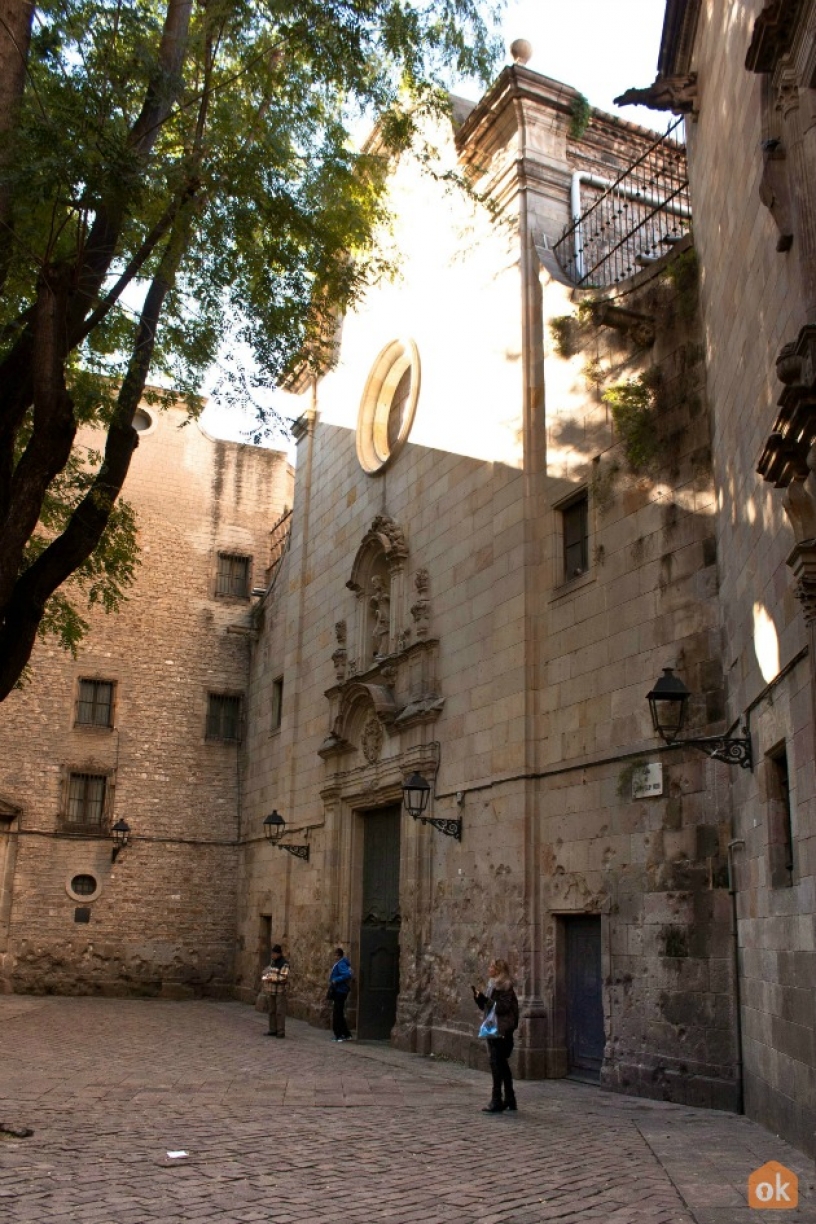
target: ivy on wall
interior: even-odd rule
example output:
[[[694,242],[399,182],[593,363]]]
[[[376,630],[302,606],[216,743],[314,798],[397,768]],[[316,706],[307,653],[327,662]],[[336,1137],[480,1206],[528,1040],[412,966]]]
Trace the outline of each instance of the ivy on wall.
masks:
[[[661,381],[660,372],[651,368],[635,378],[609,387],[603,394],[603,400],[610,408],[616,432],[621,442],[628,465],[633,473],[642,473],[653,469],[659,461],[662,444],[655,417],[656,393]]]

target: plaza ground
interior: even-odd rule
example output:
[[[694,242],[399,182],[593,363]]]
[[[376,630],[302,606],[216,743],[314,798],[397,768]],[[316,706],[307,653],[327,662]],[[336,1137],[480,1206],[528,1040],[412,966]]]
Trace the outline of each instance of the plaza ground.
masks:
[[[735,1224],[816,1221],[816,1167],[800,1153],[744,1117],[622,1096],[570,1081],[520,1082],[518,1114],[482,1114],[489,1095],[488,1073],[399,1052],[379,1043],[332,1043],[329,1033],[290,1020],[284,1042],[266,1037],[266,1017],[248,1006],[225,1002],[2,996],[0,1000],[0,1219],[6,1224],[183,1224],[329,1224],[545,1224],[596,1220],[616,1224]],[[800,1207],[758,1212],[747,1205],[747,1180],[752,1170],[775,1159],[799,1176]]]

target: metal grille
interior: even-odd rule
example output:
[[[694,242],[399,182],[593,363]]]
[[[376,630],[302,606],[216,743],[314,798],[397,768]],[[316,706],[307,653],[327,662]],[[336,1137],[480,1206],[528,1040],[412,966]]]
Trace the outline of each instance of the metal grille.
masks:
[[[588,173],[576,172],[573,179],[572,211],[573,219],[553,249],[560,267],[576,285],[589,288],[609,288],[622,282],[658,259],[685,236],[691,227],[691,211],[681,117],[613,182]],[[582,207],[581,187],[594,193],[591,205]]]
[[[113,694],[113,682],[82,679],[79,683],[79,695],[77,707],[77,723],[83,725],[106,726],[111,726],[111,718]]]
[[[97,775],[85,773],[73,773],[69,775],[68,800],[66,818],[68,824],[96,828],[102,826],[104,811],[107,778],[103,775]]]
[[[248,595],[250,557],[223,553],[219,553],[218,560],[218,570],[216,588],[217,595],[225,595],[243,597]]]

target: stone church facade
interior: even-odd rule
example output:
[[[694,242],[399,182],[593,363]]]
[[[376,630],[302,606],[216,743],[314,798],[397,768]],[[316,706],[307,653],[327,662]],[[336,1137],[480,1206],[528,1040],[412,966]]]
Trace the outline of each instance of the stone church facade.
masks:
[[[696,285],[681,296],[673,270],[693,261],[683,209],[676,208],[671,241],[630,269],[625,294],[574,290],[552,250],[567,223],[577,180],[591,202],[633,162],[653,157],[654,135],[596,112],[584,132],[575,132],[575,93],[516,64],[473,109],[455,107],[456,131],[447,135],[452,163],[469,170],[500,213],[500,221],[403,166],[393,186],[404,262],[397,282],[379,288],[343,326],[337,367],[303,391],[291,546],[277,581],[263,601],[252,671],[245,812],[256,839],[243,847],[238,990],[252,1000],[271,939],[285,943],[295,966],[293,1009],[320,1023],[331,948],[341,942],[359,970],[352,1010],[361,1036],[389,1036],[405,1049],[480,1060],[470,989],[494,954],[509,958],[523,999],[516,1063],[523,1076],[587,1075],[624,1091],[734,1108],[738,1097],[727,849],[730,836],[727,767],[655,742],[645,697],[664,666],[678,666],[695,694],[697,727],[721,730],[725,702],[718,629],[716,508]],[[640,390],[649,404],[649,455],[628,454],[604,394],[618,387]],[[402,785],[417,772],[430,786],[429,824],[402,809]],[[265,842],[262,821],[274,810],[287,821],[282,843]]]
[[[813,416],[814,232],[812,117],[816,21],[811,0],[749,0],[738,6],[668,0],[656,82],[630,97],[685,117],[685,145],[593,110],[586,121],[578,93],[516,62],[475,106],[454,99],[451,127],[434,134],[452,171],[464,175],[487,206],[402,162],[391,177],[400,271],[343,321],[334,368],[291,385],[298,451],[294,495],[284,457],[215,443],[197,463],[146,457],[156,499],[162,464],[210,475],[190,488],[164,569],[161,518],[144,520],[151,565],[124,621],[97,626],[78,664],[41,654],[33,687],[3,704],[3,746],[21,724],[37,735],[37,758],[19,738],[0,768],[2,976],[10,989],[230,992],[252,1004],[273,942],[290,955],[293,1013],[322,1025],[332,948],[342,943],[357,970],[349,1011],[359,1035],[478,1064],[484,1058],[469,990],[495,954],[509,959],[522,1003],[515,1059],[520,1077],[579,1075],[614,1090],[747,1112],[813,1153],[816,1091],[816,855]],[[132,841],[110,864],[110,841],[68,828],[75,774],[109,778],[104,820],[126,814]],[[672,743],[656,734],[646,698],[667,667],[689,690],[689,720]],[[150,719],[152,693],[168,686],[170,661],[151,671],[152,656],[184,663],[178,715]],[[116,684],[117,716],[105,731],[76,725],[79,706],[96,710],[98,682]],[[430,797],[418,820],[405,809],[403,788],[420,778]],[[145,709],[143,729],[124,734],[129,699]],[[155,651],[121,651],[155,633]],[[83,875],[97,880],[93,896],[75,892]]]

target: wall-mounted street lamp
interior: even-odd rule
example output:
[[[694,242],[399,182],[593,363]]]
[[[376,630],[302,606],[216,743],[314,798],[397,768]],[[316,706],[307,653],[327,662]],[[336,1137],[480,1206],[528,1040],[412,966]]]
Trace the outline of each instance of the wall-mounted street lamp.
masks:
[[[753,767],[751,741],[747,735],[742,737],[719,736],[678,738],[685,725],[690,692],[680,678],[675,676],[672,668],[664,668],[663,673],[647,696],[654,728],[668,745],[689,746],[698,748],[711,758],[748,769]]]
[[[309,861],[309,854],[310,848],[308,844],[296,845],[281,842],[286,826],[285,819],[274,809],[263,821],[263,828],[266,839],[296,857]]]
[[[429,783],[418,772],[414,772],[406,781],[403,786],[404,806],[414,820],[429,824],[444,834],[461,841],[462,829],[462,819],[447,819],[424,816],[428,804],[431,788]]]
[[[111,863],[115,862],[119,854],[128,844],[130,832],[130,827],[124,819],[120,819],[111,827],[111,834],[114,844],[111,854]]]

